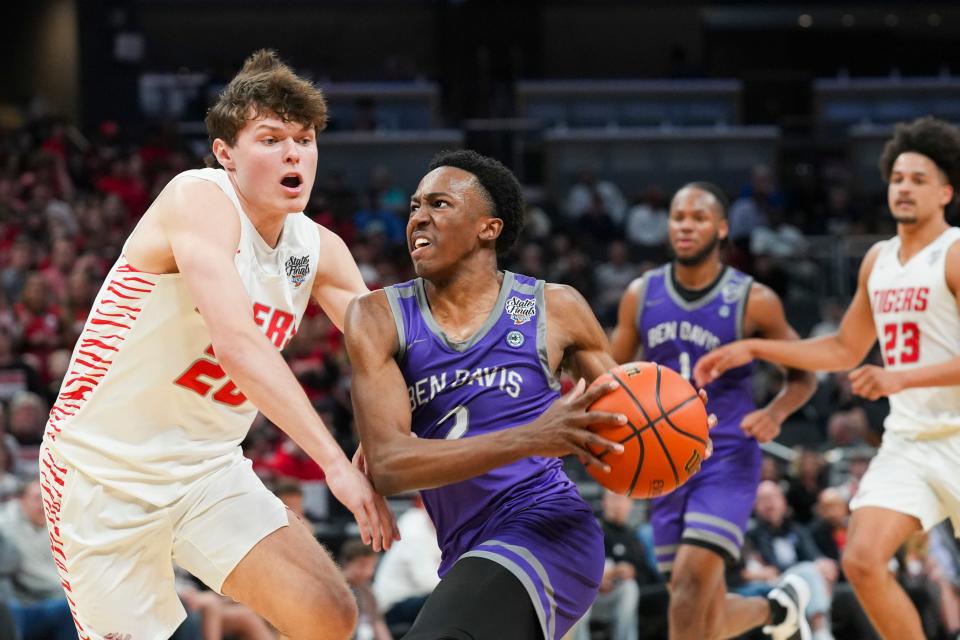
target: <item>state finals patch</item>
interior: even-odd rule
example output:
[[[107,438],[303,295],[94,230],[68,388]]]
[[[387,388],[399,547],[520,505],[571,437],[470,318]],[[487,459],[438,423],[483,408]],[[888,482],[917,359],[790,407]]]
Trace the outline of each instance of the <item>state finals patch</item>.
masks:
[[[514,296],[507,300],[505,307],[505,311],[513,321],[515,325],[521,325],[531,320],[536,315],[536,300],[532,298],[527,299]]]
[[[305,281],[310,270],[310,256],[306,255],[299,258],[292,256],[285,262],[285,271],[289,281],[295,288],[299,288]]]

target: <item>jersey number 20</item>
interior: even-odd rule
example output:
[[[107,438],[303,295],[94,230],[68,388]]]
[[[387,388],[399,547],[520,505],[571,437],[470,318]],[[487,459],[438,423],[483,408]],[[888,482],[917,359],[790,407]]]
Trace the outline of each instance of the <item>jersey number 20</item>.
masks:
[[[906,364],[919,361],[920,335],[918,324],[911,322],[885,324],[884,329],[884,343],[883,348],[887,365]]]

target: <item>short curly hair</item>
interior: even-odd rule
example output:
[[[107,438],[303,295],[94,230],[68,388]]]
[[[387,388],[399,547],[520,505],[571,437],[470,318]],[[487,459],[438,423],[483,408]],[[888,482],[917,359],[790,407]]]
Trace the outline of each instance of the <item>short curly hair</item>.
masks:
[[[205,122],[210,140],[221,139],[231,146],[236,145],[237,135],[251,117],[259,117],[268,113],[275,114],[286,122],[296,122],[313,129],[318,133],[325,128],[328,117],[327,104],[322,92],[308,80],[299,76],[280,60],[276,52],[268,49],[260,49],[247,58],[242,68],[221,93],[217,101],[207,112]]]
[[[525,220],[525,209],[521,186],[511,171],[499,161],[470,150],[449,150],[438,153],[430,162],[427,172],[446,166],[454,167],[473,174],[482,188],[483,195],[489,202],[494,216],[503,220],[503,229],[496,242],[496,250],[499,256],[508,253],[515,245],[523,228]]]
[[[901,154],[908,152],[915,152],[927,157],[946,175],[947,180],[957,193],[960,194],[960,129],[949,123],[931,116],[927,116],[908,123],[897,124],[893,137],[885,145],[879,161],[880,172],[884,180],[889,182],[894,163]]]

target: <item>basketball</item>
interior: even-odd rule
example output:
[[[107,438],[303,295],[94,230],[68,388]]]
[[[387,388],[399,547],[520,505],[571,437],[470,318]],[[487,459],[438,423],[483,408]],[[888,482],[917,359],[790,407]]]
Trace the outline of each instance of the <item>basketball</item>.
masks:
[[[597,378],[592,385],[600,385],[615,379],[619,387],[596,401],[589,410],[622,413],[628,417],[625,425],[592,425],[590,429],[608,440],[621,443],[625,448],[622,454],[606,452],[598,456],[612,469],[608,474],[598,467],[588,467],[588,472],[603,486],[619,494],[637,498],[652,498],[668,494],[680,486],[699,469],[704,458],[708,437],[707,412],[696,391],[687,380],[671,369],[651,362],[635,362],[622,365]]]

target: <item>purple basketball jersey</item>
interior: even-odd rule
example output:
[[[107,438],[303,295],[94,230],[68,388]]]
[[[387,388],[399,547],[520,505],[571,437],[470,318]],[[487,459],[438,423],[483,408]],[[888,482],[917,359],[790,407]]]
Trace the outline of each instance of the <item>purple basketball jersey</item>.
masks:
[[[559,396],[559,384],[547,363],[544,282],[506,271],[500,293],[490,316],[472,337],[464,342],[451,342],[433,318],[421,278],[385,289],[397,326],[399,345],[397,361],[407,383],[412,417],[412,431],[420,438],[459,439],[507,429],[535,421]],[[559,639],[585,611],[595,598],[603,568],[602,532],[557,458],[529,457],[464,481],[420,492],[435,527],[443,556],[439,575],[444,575],[460,557],[486,557],[506,567],[524,584],[539,615],[546,639]]]
[[[745,530],[755,497],[761,457],[758,443],[744,433],[740,426],[743,417],[755,409],[751,383],[752,364],[728,371],[707,387],[709,411],[718,417],[718,424],[711,432],[715,453],[688,482],[672,493],[651,502],[651,515],[658,568],[670,573],[680,543],[707,545],[733,560],[739,558]],[[669,366],[688,378],[694,366],[702,355],[719,346],[742,338],[743,317],[752,282],[750,277],[729,267],[713,288],[696,301],[687,302],[676,292],[671,275],[672,265],[668,264],[645,274],[638,310],[637,324],[645,359]]]
[[[713,288],[697,301],[687,302],[675,291],[671,276],[672,265],[668,264],[646,274],[638,308],[637,324],[644,358],[669,367],[689,379],[693,368],[701,356],[719,346],[742,338],[743,317],[752,281],[749,276],[729,267]],[[751,380],[753,365],[747,365],[729,371],[705,388],[708,394],[708,410],[718,417],[719,423],[711,432],[716,454],[755,442],[744,434],[740,426],[743,417],[755,409]]]

